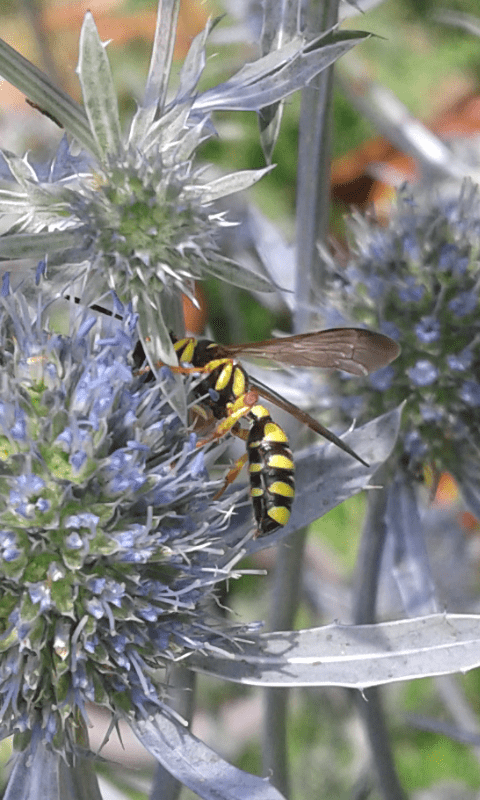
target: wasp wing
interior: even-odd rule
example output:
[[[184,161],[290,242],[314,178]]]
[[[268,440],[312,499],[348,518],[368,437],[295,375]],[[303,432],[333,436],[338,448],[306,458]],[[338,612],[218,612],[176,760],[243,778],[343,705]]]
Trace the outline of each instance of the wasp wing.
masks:
[[[272,359],[285,365],[337,369],[359,376],[363,376],[387,365],[399,355],[400,347],[394,340],[383,334],[365,329],[351,328],[334,328],[315,332],[237,345],[221,345],[222,350],[230,357],[248,355],[255,357]]]
[[[370,465],[363,459],[341,439],[331,431],[316,420],[307,413],[303,411],[296,406],[265,387],[260,383],[251,383],[250,388],[254,390],[260,396],[290,414],[295,418],[306,425],[312,430],[337,446],[367,467]]]

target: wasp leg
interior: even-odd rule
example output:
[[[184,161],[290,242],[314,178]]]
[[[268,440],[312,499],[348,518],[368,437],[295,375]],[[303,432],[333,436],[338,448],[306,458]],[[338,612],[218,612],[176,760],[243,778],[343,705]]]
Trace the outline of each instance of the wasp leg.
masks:
[[[231,404],[227,407],[227,416],[219,422],[215,429],[206,437],[197,442],[197,448],[221,438],[228,432],[232,432],[239,436],[239,432],[233,430],[239,421],[250,413],[253,406],[258,403],[258,395],[255,391],[250,391],[237,398],[235,402]]]
[[[213,495],[212,500],[216,500],[220,498],[230,484],[234,482],[247,462],[248,458],[248,454],[246,453],[236,460],[232,468],[230,469],[225,478],[224,483],[220,489]]]
[[[218,500],[232,482],[233,483],[247,462],[248,460],[248,453],[246,453],[237,459],[232,467],[226,475],[223,485],[212,498],[214,500]],[[232,427],[231,432],[236,436],[244,441],[248,440],[249,431],[241,428],[238,422]]]

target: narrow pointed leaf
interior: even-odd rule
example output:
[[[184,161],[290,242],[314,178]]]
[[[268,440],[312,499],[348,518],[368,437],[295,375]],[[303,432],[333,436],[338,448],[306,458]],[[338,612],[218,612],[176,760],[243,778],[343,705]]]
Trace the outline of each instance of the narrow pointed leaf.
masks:
[[[25,158],[19,158],[13,154],[3,151],[2,155],[11,173],[20,186],[27,192],[27,198],[26,209],[30,203],[37,208],[37,213],[40,208],[50,207],[53,205],[58,206],[61,201],[62,190],[57,186],[52,183],[48,184],[40,183],[33,169]]]
[[[388,495],[385,519],[387,530],[393,544],[393,573],[407,614],[412,617],[437,612],[439,608],[435,593],[435,586],[428,556],[423,525],[413,483],[405,478],[403,474],[397,473],[388,489]]]
[[[102,800],[93,767],[93,760],[77,762],[77,766],[68,766],[61,754],[53,752],[41,741],[30,745],[25,751],[16,755],[14,764],[3,800],[53,800],[98,800]]]
[[[244,64],[239,71],[232,76],[229,80],[220,86],[239,87],[242,85],[252,85],[267,75],[276,74],[282,67],[296,59],[303,51],[307,44],[307,40],[302,35],[298,35],[280,49],[273,51],[257,60]],[[314,40],[317,42],[321,40]]]
[[[333,63],[357,44],[371,34],[347,31],[345,32],[329,32],[313,42],[306,43],[298,36],[282,48],[244,67],[228,81],[200,94],[192,108],[206,112],[218,109],[255,110],[279,101],[290,94],[304,87],[313,77]]]
[[[2,151],[2,156],[11,173],[20,186],[28,191],[32,182],[37,183],[37,178],[34,170],[25,158],[20,158],[14,154],[6,151]]]
[[[16,210],[25,206],[26,201],[28,198],[26,192],[17,192],[0,189],[0,206],[2,209],[7,208],[11,208]]]
[[[196,150],[202,140],[209,137],[210,133],[204,133],[204,131],[210,124],[208,117],[204,117],[194,126],[190,127],[187,133],[183,133],[182,138],[175,150],[166,156],[165,163],[169,165],[173,165],[176,159],[178,163],[189,160]]]
[[[215,262],[211,261],[207,262],[203,267],[204,272],[245,290],[255,292],[273,292],[274,288],[268,279],[249,271],[232,261],[227,259],[223,259]]]
[[[242,800],[246,798],[258,800],[282,800],[282,796],[268,781],[240,770],[225,761],[216,753],[189,732],[188,729],[172,718],[158,714],[155,719],[140,720],[133,724],[129,722],[143,746],[175,777],[183,784],[206,800]]]
[[[273,156],[273,152],[280,132],[281,123],[283,115],[284,100],[268,105],[259,110],[259,118],[260,140],[266,162],[270,164]]]
[[[179,85],[176,96],[176,103],[188,98],[194,93],[199,79],[205,66],[206,60],[205,45],[208,37],[211,31],[219,21],[220,17],[208,20],[206,27],[198,34],[194,37],[184,62],[180,71],[179,81]]]
[[[162,113],[166,96],[172,61],[177,30],[177,23],[180,6],[180,0],[159,0],[157,14],[157,21],[153,48],[146,88],[144,105],[145,109],[154,103],[159,113]]]
[[[117,98],[105,46],[101,41],[92,15],[88,11],[84,19],[80,39],[79,61],[77,70],[81,86],[86,112],[99,149],[104,158],[109,155],[115,155],[119,152],[121,141],[120,125]]]
[[[153,293],[150,297],[145,291],[139,294],[140,300],[136,309],[139,315],[139,328],[145,352],[152,369],[156,372],[158,362],[174,366],[178,365],[178,358],[173,346],[169,330],[179,330],[179,319],[177,319],[177,308],[180,302],[179,298],[166,297],[164,293]],[[172,373],[172,380],[169,389],[169,402],[183,421],[187,423],[187,401],[183,376]]]
[[[53,84],[46,75],[2,40],[0,40],[0,75],[7,80],[40,108],[52,116],[69,132],[74,136],[81,146],[93,154],[98,155],[97,147],[89,126],[87,117],[83,108],[67,94]]]
[[[132,132],[130,136],[130,141],[142,147],[146,153],[151,148],[157,149],[163,142],[175,142],[180,138],[179,135],[185,127],[190,111],[190,105],[186,104],[178,106],[174,106],[170,109],[161,117],[151,124],[140,139],[140,130],[132,125]]]
[[[30,234],[15,234],[2,236],[0,239],[0,259],[7,259],[28,258],[39,259],[44,257],[46,253],[52,254],[53,252],[71,249],[79,244],[80,240],[75,228],[68,231]]]
[[[292,632],[280,632],[261,634],[253,643],[245,643],[241,651],[234,651],[226,658],[195,655],[189,662],[190,668],[236,682],[265,686],[340,686],[360,689],[400,681],[467,671],[480,666],[480,615],[435,614],[419,618],[367,625],[343,625],[333,624],[318,628]]]
[[[190,197],[200,197],[203,205],[215,200],[246,189],[250,187],[260,180],[264,175],[271,171],[273,167],[270,166],[265,168],[239,171],[221,177],[212,181],[205,185],[192,187],[189,191]]]
[[[261,37],[261,51],[264,56],[275,49],[279,49],[288,41],[296,36],[299,19],[299,3],[288,0],[265,0],[264,5],[264,20]],[[260,140],[267,163],[271,163],[272,154],[279,134],[283,112],[284,102],[281,102],[266,106],[259,111]]]
[[[144,137],[155,119],[157,112],[161,115],[163,111],[170,73],[176,35],[178,17],[180,5],[180,0],[159,0],[157,13],[155,34],[144,99],[136,114],[132,123],[130,139],[132,143],[138,144]]]

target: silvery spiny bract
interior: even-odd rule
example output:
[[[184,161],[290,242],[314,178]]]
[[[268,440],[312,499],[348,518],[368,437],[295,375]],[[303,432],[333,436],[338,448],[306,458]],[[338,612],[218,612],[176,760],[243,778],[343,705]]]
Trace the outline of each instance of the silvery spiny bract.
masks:
[[[196,85],[203,69],[205,40],[213,24],[195,38],[182,70],[176,95],[166,104],[161,92],[167,88],[169,64],[157,93],[140,105],[126,132],[122,134],[117,101],[105,45],[100,40],[92,15],[87,13],[82,27],[78,72],[84,103],[84,109],[53,86],[49,89],[58,104],[62,123],[84,148],[75,156],[64,135],[52,164],[35,166],[29,160],[4,151],[0,167],[0,210],[3,219],[1,253],[14,279],[18,270],[23,277],[29,265],[32,276],[42,271],[56,292],[73,284],[86,305],[105,296],[112,289],[122,302],[132,302],[138,314],[141,337],[155,356],[171,363],[176,363],[168,331],[181,326],[180,290],[192,297],[193,281],[213,275],[246,288],[271,291],[270,284],[222,255],[216,241],[219,228],[232,223],[212,205],[216,199],[252,185],[266,170],[253,170],[220,177],[205,174],[205,167],[196,164],[196,149],[213,132],[208,111],[195,111]],[[155,55],[168,58],[160,46]],[[35,70],[27,61],[25,69]],[[22,58],[13,52],[12,59]]]
[[[101,301],[112,289],[123,303],[131,302],[139,317],[139,331],[153,366],[156,358],[173,365],[176,361],[168,330],[181,330],[181,292],[192,296],[194,280],[213,276],[252,291],[273,291],[269,281],[225,257],[216,240],[221,228],[236,222],[214,207],[217,200],[251,186],[269,169],[249,170],[223,175],[207,171],[197,163],[197,149],[215,131],[210,117],[215,109],[259,110],[300,88],[366,35],[332,31],[311,41],[299,34],[282,47],[244,66],[230,79],[201,93],[197,87],[206,62],[205,44],[215,20],[193,39],[173,92],[169,88],[178,0],[160,4],[159,17],[144,95],[124,134],[105,44],[100,39],[91,13],[86,14],[80,35],[78,74],[84,105],[77,104],[28,61],[0,39],[0,73],[55,120],[75,142],[72,149],[64,138],[52,163],[33,166],[29,160],[4,151],[0,164],[1,265],[17,286],[17,277],[42,273],[48,278],[48,291],[60,292],[72,286],[85,305]]]

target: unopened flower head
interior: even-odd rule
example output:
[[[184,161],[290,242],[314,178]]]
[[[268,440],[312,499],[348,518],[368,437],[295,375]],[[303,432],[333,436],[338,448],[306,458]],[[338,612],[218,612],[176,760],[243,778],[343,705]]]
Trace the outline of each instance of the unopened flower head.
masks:
[[[77,726],[86,720],[85,703],[90,700],[125,716],[142,716],[162,704],[162,690],[153,680],[169,662],[220,641],[222,635],[207,613],[207,600],[216,581],[226,577],[214,568],[222,552],[221,538],[225,523],[220,503],[211,503],[203,453],[195,449],[195,437],[187,431],[168,404],[159,381],[148,381],[132,372],[131,356],[135,338],[135,319],[128,315],[124,323],[97,321],[91,316],[83,316],[68,337],[44,332],[21,302],[4,297],[1,323],[2,380],[0,411],[0,701],[3,736],[12,733],[27,737],[40,726],[52,748],[68,754],[74,746]]]
[[[85,305],[100,300],[112,289],[124,303],[133,302],[144,342],[151,341],[151,353],[169,363],[175,363],[169,330],[181,327],[180,291],[193,298],[193,280],[214,276],[251,290],[271,291],[270,283],[223,256],[217,243],[219,228],[235,223],[213,206],[215,200],[254,184],[266,170],[251,170],[220,177],[205,174],[205,168],[196,164],[196,149],[213,132],[209,110],[195,110],[196,85],[203,69],[205,40],[211,25],[195,39],[182,71],[178,93],[167,102],[163,94],[168,83],[170,65],[161,41],[156,42],[152,63],[157,71],[124,135],[121,130],[117,100],[105,46],[100,40],[92,16],[87,13],[81,34],[78,73],[84,101],[83,108],[51,86],[49,97],[57,95],[63,124],[82,146],[82,153],[74,155],[65,136],[51,165],[32,166],[28,159],[4,152],[0,172],[4,192],[0,194],[0,214],[4,220],[2,250],[6,270],[26,269],[29,253],[32,277],[38,262],[49,254],[43,272],[56,292],[74,284]],[[158,59],[164,59],[165,74],[158,75]]]
[[[480,200],[476,186],[465,184],[455,197],[426,199],[402,193],[387,225],[356,216],[352,220],[353,254],[345,272],[330,275],[331,282],[340,293],[349,318],[378,329],[396,339],[402,347],[402,354],[393,364],[373,374],[362,387],[362,397],[358,396],[358,382],[345,380],[344,387],[349,397],[344,400],[345,410],[352,410],[356,416],[378,414],[406,399],[402,448],[414,470],[427,461],[453,471],[458,457],[458,443],[480,447],[480,327],[479,306]]]
[[[190,160],[174,162],[174,153],[169,154],[167,145],[165,154],[158,150],[143,155],[130,148],[113,162],[109,171],[96,172],[94,184],[86,182],[73,194],[70,208],[83,231],[92,262],[88,265],[90,279],[95,280],[97,296],[105,291],[105,282],[121,298],[149,296],[158,297],[164,292],[171,303],[177,289],[191,295],[193,280],[205,277],[208,272],[206,265],[224,262],[216,243],[217,229],[224,221],[193,191],[201,170],[194,170]],[[201,139],[200,125],[197,138]]]

